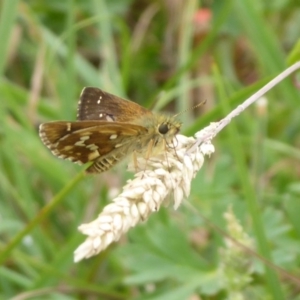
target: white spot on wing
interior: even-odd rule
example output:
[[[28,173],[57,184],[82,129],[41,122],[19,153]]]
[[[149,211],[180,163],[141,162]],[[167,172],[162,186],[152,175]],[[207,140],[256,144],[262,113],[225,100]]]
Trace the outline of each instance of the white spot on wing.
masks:
[[[75,161],[77,159],[75,157],[71,156],[67,157],[67,159],[71,161]]]
[[[98,146],[94,144],[89,144],[91,145],[88,145],[85,147],[92,151],[99,149],[98,148]]]
[[[64,150],[67,151],[71,150],[73,147],[72,145],[68,145],[64,147]]]
[[[95,151],[91,152],[88,156],[89,161],[90,160],[93,160],[101,155],[100,154],[96,149]]]
[[[111,141],[113,139],[115,139],[117,138],[117,134],[112,134],[110,137]]]
[[[107,121],[112,122],[115,120],[110,116],[108,115],[107,114],[106,119]]]
[[[78,141],[74,144],[77,146],[82,147],[86,146],[84,143],[84,139],[83,141],[81,140],[79,141]]]
[[[83,141],[87,140],[91,137],[89,135],[85,135],[85,136],[80,137],[80,140]]]
[[[52,153],[57,156],[61,155],[59,154],[61,153],[57,150],[56,149],[52,150]]]

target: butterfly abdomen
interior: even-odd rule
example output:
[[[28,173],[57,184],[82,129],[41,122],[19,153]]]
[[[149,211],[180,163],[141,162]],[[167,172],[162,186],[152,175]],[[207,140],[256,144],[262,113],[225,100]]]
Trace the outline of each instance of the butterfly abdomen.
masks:
[[[123,154],[125,153],[119,153],[119,155],[118,156],[114,155],[110,155],[109,157],[100,157],[97,159],[95,161],[86,171],[88,173],[99,173],[104,172],[110,169],[127,155]]]

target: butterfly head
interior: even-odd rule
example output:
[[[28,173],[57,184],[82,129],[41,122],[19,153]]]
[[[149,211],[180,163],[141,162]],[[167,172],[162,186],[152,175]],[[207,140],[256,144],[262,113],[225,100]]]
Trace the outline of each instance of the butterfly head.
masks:
[[[157,130],[158,134],[159,134],[166,139],[172,138],[179,132],[181,125],[177,120],[173,119],[167,119],[169,120],[164,121],[159,124],[158,123]]]

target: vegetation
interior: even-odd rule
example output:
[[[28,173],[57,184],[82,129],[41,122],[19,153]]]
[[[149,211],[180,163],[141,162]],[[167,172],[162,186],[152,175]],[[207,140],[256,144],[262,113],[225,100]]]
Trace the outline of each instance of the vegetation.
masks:
[[[132,176],[122,164],[111,171],[97,176],[84,176],[83,167],[55,158],[41,142],[38,135],[38,124],[53,120],[75,120],[78,96],[84,86],[95,86],[117,95],[132,99],[145,107],[176,113],[182,111],[183,134],[191,135],[208,124],[221,118],[290,64],[300,59],[300,8],[295,1],[282,0],[204,1],[129,0],[115,1],[94,0],[78,1],[1,0],[0,5],[0,120],[0,299],[179,299],[300,299],[300,201],[300,151],[300,114],[299,76],[293,75],[268,93],[263,101],[243,113],[214,139],[216,153],[206,161],[193,183],[191,196],[176,212],[171,207],[163,208],[145,223],[133,229],[117,243],[93,258],[74,264],[73,252],[85,238],[76,230],[79,225],[93,220]],[[205,100],[205,105],[193,110],[189,108]]]

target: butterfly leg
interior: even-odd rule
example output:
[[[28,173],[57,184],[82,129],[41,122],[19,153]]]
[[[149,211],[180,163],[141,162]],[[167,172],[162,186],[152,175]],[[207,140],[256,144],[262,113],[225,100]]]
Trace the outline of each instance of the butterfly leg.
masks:
[[[145,157],[147,161],[150,157],[153,149],[154,144],[154,140],[152,139],[151,139],[147,147],[147,149],[145,155],[146,153]]]
[[[145,172],[147,167],[147,163],[152,153],[153,148],[154,144],[154,140],[152,139],[151,139],[147,146],[145,153],[144,151],[144,156],[145,162],[144,169],[143,171]],[[134,164],[136,171],[138,168],[137,153],[135,150],[133,153],[133,158]]]
[[[166,141],[165,139],[163,140],[164,154],[165,158],[167,162],[169,174],[171,171],[170,164],[169,164],[167,152],[168,152],[168,146]]]
[[[137,152],[135,151],[133,151],[133,162],[136,173],[138,169],[138,167]]]

